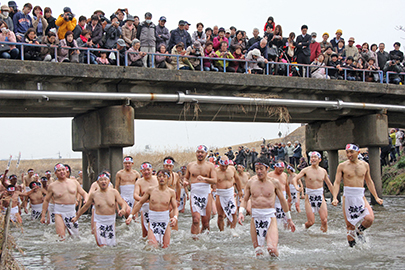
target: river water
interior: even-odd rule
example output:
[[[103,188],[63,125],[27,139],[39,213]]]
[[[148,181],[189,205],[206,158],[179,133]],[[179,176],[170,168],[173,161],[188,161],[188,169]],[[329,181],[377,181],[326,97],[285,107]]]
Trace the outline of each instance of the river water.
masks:
[[[80,241],[71,239],[58,243],[54,226],[40,224],[38,221],[30,221],[28,215],[24,215],[23,233],[17,228],[12,228],[12,235],[16,238],[18,246],[23,250],[25,254],[14,253],[18,261],[28,269],[158,269],[282,269],[405,269],[405,198],[386,198],[383,206],[374,206],[375,221],[372,227],[366,231],[367,243],[349,249],[346,237],[346,231],[341,206],[333,207],[328,200],[328,233],[320,232],[320,220],[317,214],[315,224],[308,231],[302,227],[306,220],[305,211],[300,213],[292,212],[292,216],[297,228],[295,233],[279,229],[279,258],[273,258],[266,256],[255,258],[249,231],[250,215],[243,226],[238,225],[236,231],[240,237],[234,237],[229,229],[219,233],[215,217],[210,221],[211,233],[207,235],[202,235],[198,241],[192,240],[190,232],[191,218],[189,207],[179,217],[179,231],[172,231],[171,245],[168,249],[150,250],[142,238],[141,225],[133,222],[127,227],[122,219],[116,221],[117,246],[98,248],[90,229],[90,218],[86,215],[79,219],[81,237]],[[305,208],[301,199],[301,209]]]

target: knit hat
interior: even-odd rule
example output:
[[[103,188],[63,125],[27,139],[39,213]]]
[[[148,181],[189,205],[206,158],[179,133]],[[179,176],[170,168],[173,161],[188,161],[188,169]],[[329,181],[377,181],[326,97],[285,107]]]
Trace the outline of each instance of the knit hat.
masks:
[[[132,44],[131,42],[132,46],[133,46],[138,43],[140,43],[140,41],[139,40],[135,38],[136,39],[132,40]]]

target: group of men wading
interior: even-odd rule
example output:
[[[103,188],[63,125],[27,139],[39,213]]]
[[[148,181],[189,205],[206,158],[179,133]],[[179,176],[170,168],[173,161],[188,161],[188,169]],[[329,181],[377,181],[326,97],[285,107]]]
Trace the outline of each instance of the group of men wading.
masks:
[[[101,172],[87,194],[76,179],[71,179],[66,166],[58,163],[54,168],[56,180],[44,189],[33,181],[27,184],[31,189],[24,192],[15,192],[15,184],[2,182],[6,189],[3,193],[3,206],[7,207],[7,199],[13,198],[13,206],[17,206],[19,196],[29,196],[32,210],[41,216],[41,222],[45,223],[48,216],[53,216],[57,234],[64,240],[66,231],[73,236],[79,236],[78,219],[92,204],[92,231],[99,246],[111,246],[116,244],[115,225],[116,215],[125,216],[127,225],[140,214],[143,237],[147,237],[149,245],[165,248],[169,246],[171,228],[177,230],[179,212],[184,212],[187,199],[189,198],[192,217],[191,233],[194,239],[198,239],[199,234],[210,230],[209,222],[213,211],[218,213],[218,227],[220,231],[224,230],[226,218],[231,229],[235,228],[238,221],[242,225],[247,211],[251,216],[250,231],[253,244],[257,255],[262,255],[265,249],[271,256],[278,256],[278,227],[281,226],[294,232],[295,228],[290,211],[293,204],[299,214],[299,195],[303,190],[302,178],[306,183],[305,208],[307,217],[306,228],[311,227],[315,221],[315,213],[319,213],[322,231],[326,232],[328,228],[327,217],[327,209],[323,188],[325,182],[333,197],[332,205],[336,206],[342,178],[344,186],[342,203],[344,216],[347,227],[347,238],[351,248],[356,244],[356,240],[365,241],[363,233],[373,223],[374,217],[373,212],[364,195],[364,181],[379,205],[384,202],[377,195],[371,176],[368,163],[358,159],[359,147],[353,144],[348,144],[345,149],[348,160],[338,165],[334,186],[330,181],[325,169],[320,167],[321,156],[317,151],[310,152],[310,166],[295,174],[295,169],[281,161],[276,164],[274,171],[269,172],[270,167],[269,160],[262,156],[254,162],[256,175],[250,177],[242,164],[232,165],[226,156],[220,158],[218,167],[206,160],[208,149],[203,145],[198,146],[196,152],[197,160],[182,167],[180,171],[173,172],[175,161],[170,155],[163,160],[163,168],[154,175],[151,163],[143,162],[140,169],[141,174],[132,169],[134,162],[132,157],[128,156],[123,159],[124,168],[116,174],[116,184],[115,189],[110,182],[111,176],[108,171]],[[76,213],[75,206],[83,199],[83,205]],[[233,229],[233,236],[239,237]],[[42,209],[38,209],[37,204],[41,204]]]

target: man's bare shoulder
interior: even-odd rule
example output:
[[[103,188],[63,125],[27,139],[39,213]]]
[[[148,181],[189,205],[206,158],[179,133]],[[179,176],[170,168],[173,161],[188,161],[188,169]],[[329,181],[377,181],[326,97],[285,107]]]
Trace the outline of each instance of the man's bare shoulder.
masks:
[[[190,162],[187,166],[188,169],[190,167],[197,164],[197,162],[195,161]]]
[[[122,174],[123,172],[124,174],[124,169],[119,170],[116,174],[116,176],[118,176]]]

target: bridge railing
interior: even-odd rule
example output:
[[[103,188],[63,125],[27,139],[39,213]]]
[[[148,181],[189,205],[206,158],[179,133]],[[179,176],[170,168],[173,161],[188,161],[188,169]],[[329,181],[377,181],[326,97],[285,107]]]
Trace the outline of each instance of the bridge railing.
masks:
[[[227,66],[227,62],[238,62],[245,63],[245,72],[243,73],[248,73],[248,63],[260,63],[260,61],[249,60],[243,59],[237,59],[214,57],[208,57],[185,55],[163,54],[161,53],[145,53],[151,57],[151,67],[154,69],[156,65],[155,61],[156,55],[163,56],[172,57],[176,57],[177,67],[177,71],[179,68],[180,58],[199,59],[200,61],[200,70],[203,71],[203,60],[216,61],[223,61],[223,67]],[[309,74],[311,68],[316,68],[325,69],[325,76],[328,76],[330,69],[337,70],[337,67],[327,66],[321,66],[306,64],[275,62],[268,61],[263,69],[263,74],[269,75],[272,66],[285,66],[286,76],[290,76],[294,68],[303,67],[305,68],[306,77],[310,77]],[[362,81],[364,82],[366,77],[366,73],[376,74],[378,78],[377,82],[383,83],[383,71],[379,70],[355,69],[349,69],[342,67],[344,80],[347,80],[347,76],[348,72],[361,73]],[[129,54],[138,54],[142,52],[130,52],[126,51],[125,56],[125,66],[128,66],[128,60]],[[223,72],[227,73],[226,68],[223,68]]]
[[[399,73],[392,71],[387,71],[386,74],[386,83],[389,84],[390,78],[389,80],[390,75],[389,77],[390,74],[395,74],[399,76],[403,76],[404,78],[403,82],[405,79],[405,72],[401,72]]]
[[[234,59],[228,58],[182,55],[154,53],[147,53],[151,58],[151,68],[156,68],[156,57],[157,55],[161,56],[174,57],[176,58],[176,69],[179,70],[180,66],[181,58],[194,59],[200,59],[200,70],[204,71],[204,59],[213,62],[223,61],[223,72],[226,73],[226,67],[232,62],[244,63],[245,73],[249,73],[248,64],[251,63],[264,63],[263,74],[269,75],[272,68],[277,72],[281,69],[279,68],[285,66],[285,74],[274,74],[279,75],[292,76],[292,73],[295,72],[302,76],[310,77],[310,72],[311,68],[325,69],[325,78],[330,74],[330,70],[336,70],[336,67],[326,66],[321,66],[306,64],[275,62],[270,62],[265,63],[264,62],[242,59]],[[101,52],[112,53],[116,55],[116,65],[120,66],[120,54],[118,50],[110,49],[79,47],[63,47],[59,45],[33,44],[2,41],[0,44],[14,45],[22,49],[20,51],[21,60],[24,60],[24,47],[28,46],[44,48],[54,48],[53,52],[55,59],[58,59],[58,49],[64,49],[84,51],[87,57],[87,64],[90,64],[91,60],[91,52]],[[353,72],[361,75],[363,83],[366,79],[366,74],[376,74],[378,78],[377,82],[383,83],[384,74],[382,70],[349,69],[342,67],[343,74],[342,78],[346,81],[348,72]],[[138,54],[141,52],[132,52],[126,51],[123,65],[128,66],[129,59],[129,54]],[[386,78],[386,83],[389,83],[389,74],[397,74],[405,76],[405,73],[398,73],[388,71]],[[300,69],[306,73],[304,74],[299,74]]]
[[[54,59],[58,60],[58,49],[66,49],[73,50],[86,51],[87,59],[87,64],[90,64],[90,53],[95,51],[98,52],[104,52],[117,54],[116,58],[118,67],[120,65],[119,58],[119,51],[110,49],[95,48],[77,47],[72,47],[56,45],[38,44],[22,43],[10,42],[2,41],[0,44],[13,45],[17,47],[17,48],[21,48],[20,53],[21,60],[25,60],[24,49],[24,47],[33,47],[48,48],[52,48],[54,49],[53,53]]]

